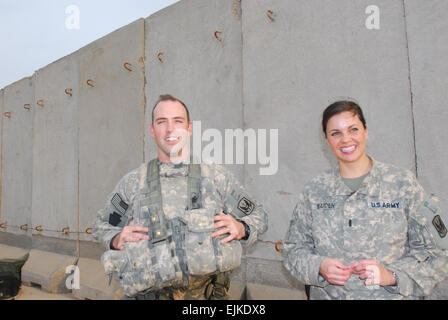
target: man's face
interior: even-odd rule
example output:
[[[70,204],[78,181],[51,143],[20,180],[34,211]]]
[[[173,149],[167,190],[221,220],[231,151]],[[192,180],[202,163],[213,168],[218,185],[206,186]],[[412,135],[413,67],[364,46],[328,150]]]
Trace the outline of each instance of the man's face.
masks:
[[[159,103],[154,110],[154,118],[153,122],[150,126],[151,137],[154,139],[158,149],[158,156],[160,161],[165,162],[171,162],[171,157],[185,159],[189,154],[188,150],[182,149],[186,146],[188,139],[192,134],[192,123],[187,118],[187,113],[183,105],[177,101],[166,100]]]

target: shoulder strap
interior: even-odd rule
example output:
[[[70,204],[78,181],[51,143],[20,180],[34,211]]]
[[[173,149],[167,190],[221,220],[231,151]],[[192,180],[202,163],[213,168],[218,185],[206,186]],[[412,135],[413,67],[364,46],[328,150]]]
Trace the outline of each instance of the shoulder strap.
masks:
[[[201,168],[200,164],[194,164],[191,160],[190,162],[188,172],[187,193],[189,201],[187,209],[191,210],[194,209],[198,209],[203,207],[202,201],[201,186]],[[161,210],[163,210],[162,203],[161,187],[159,175],[159,165],[157,159],[153,159],[148,163],[147,174],[147,183],[150,192],[158,191],[158,201],[160,205]]]
[[[188,188],[187,192],[189,201],[188,208],[190,210],[194,209],[198,209],[203,207],[202,201],[201,186],[201,168],[200,164],[193,164],[191,160],[189,165],[188,182]]]
[[[157,159],[153,159],[148,163],[147,174],[147,179],[148,187],[150,192],[158,190],[160,191],[159,169],[158,161]]]

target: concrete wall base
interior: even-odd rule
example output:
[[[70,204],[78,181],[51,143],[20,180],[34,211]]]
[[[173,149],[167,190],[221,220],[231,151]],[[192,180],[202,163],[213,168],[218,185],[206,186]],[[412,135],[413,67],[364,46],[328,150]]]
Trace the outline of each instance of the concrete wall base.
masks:
[[[277,287],[266,285],[251,283],[247,283],[247,294],[246,299],[249,300],[307,300],[306,294],[304,288],[302,290],[292,289]]]
[[[73,296],[79,299],[102,300],[118,300],[123,299],[124,295],[118,283],[112,278],[110,285],[109,284],[109,277],[105,274],[104,269],[99,260],[86,258],[80,258],[77,265],[80,273],[80,289],[73,289]]]
[[[78,259],[77,257],[58,254],[32,249],[29,257],[22,269],[22,283],[27,286],[40,286],[43,291],[54,293],[68,293],[72,290],[67,289],[65,281],[68,275],[66,273],[66,268],[71,265],[75,265]]]
[[[3,259],[24,260],[27,254],[28,254],[29,250],[23,249],[23,248],[8,246],[9,245],[0,244],[0,260]]]
[[[246,292],[246,288],[243,282],[236,280],[234,280],[230,282],[229,295],[230,300],[244,300],[245,298]]]

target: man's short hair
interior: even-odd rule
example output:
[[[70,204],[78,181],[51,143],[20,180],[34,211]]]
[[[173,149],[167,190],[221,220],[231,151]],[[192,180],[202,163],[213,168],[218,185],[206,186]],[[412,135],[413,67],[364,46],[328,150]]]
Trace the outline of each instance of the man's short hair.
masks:
[[[191,121],[190,120],[189,110],[188,109],[186,105],[179,99],[169,94],[163,94],[162,96],[161,94],[158,100],[155,104],[152,110],[152,124],[154,124],[154,113],[155,109],[160,102],[167,101],[176,101],[183,105],[184,109],[185,108],[187,115],[187,122]]]

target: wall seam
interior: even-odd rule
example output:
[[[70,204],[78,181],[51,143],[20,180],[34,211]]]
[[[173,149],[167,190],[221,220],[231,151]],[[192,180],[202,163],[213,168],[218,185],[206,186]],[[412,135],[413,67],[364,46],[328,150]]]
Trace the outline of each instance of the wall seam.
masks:
[[[240,31],[241,37],[241,57],[240,55],[241,63],[241,96],[242,118],[242,127],[244,133],[246,125],[245,117],[245,113],[244,84],[244,48],[243,25],[243,7],[242,0],[239,1],[240,11],[240,27],[241,33]],[[244,288],[243,292],[245,300],[247,297],[247,277],[248,267],[247,269],[248,261],[248,256],[246,251],[244,257],[243,280]],[[246,161],[244,161],[243,166],[242,183],[245,188],[247,188],[246,181],[246,169],[247,171]]]
[[[30,208],[28,220],[26,220],[32,227],[33,221],[33,195],[35,191],[34,184],[34,164],[35,156],[34,158],[35,135],[35,129],[36,131],[35,121],[36,115],[35,108],[31,108],[31,161],[30,184],[31,182],[30,191]],[[36,96],[37,82],[39,76],[39,72],[35,71],[33,75],[29,79],[32,86],[32,95],[31,99],[34,101],[37,101]],[[32,230],[30,235],[31,241],[31,250],[33,247],[33,234]]]
[[[77,230],[78,231],[77,236],[76,247],[78,258],[79,260],[81,257],[81,253],[80,236],[79,229],[80,207],[80,133],[80,99],[82,88],[80,81],[80,55],[76,55],[74,59],[73,63],[75,67],[75,71],[77,87],[77,92],[75,104],[76,104],[76,117],[77,121],[76,130],[76,143],[77,149],[75,152],[76,158],[75,162],[77,166],[76,171],[77,175],[76,184],[77,182],[76,188],[77,192],[76,199],[76,208]]]
[[[240,8],[240,13],[241,45],[241,57],[240,55],[241,61],[241,96],[242,118],[242,129],[244,133],[246,129],[245,113],[244,84],[244,62],[243,64],[244,56],[244,48],[243,27],[243,8],[242,1],[244,0],[240,0],[239,2]],[[246,182],[246,169],[247,171],[246,161],[244,161],[243,166],[242,183],[247,189]]]
[[[402,0],[404,21],[405,35],[406,47],[407,53],[408,73],[408,77],[410,97],[411,108],[412,126],[413,139],[414,155],[414,168],[416,177],[418,177],[418,159],[417,155],[416,136],[415,121],[414,108],[414,104],[412,88],[411,64],[410,59],[409,41],[408,37],[408,33],[407,18],[405,0]]]
[[[0,147],[0,219],[2,219],[2,181],[3,173],[2,175],[3,170],[2,166],[3,162],[3,135],[4,121],[4,117],[2,116],[1,119],[2,124],[1,127]],[[4,109],[5,94],[5,90],[1,88],[2,96],[1,94],[2,99],[0,102],[0,108],[1,116],[2,114],[3,115]]]
[[[142,102],[143,106],[143,123],[142,142],[143,146],[142,151],[142,158],[143,162],[146,162],[145,156],[146,134],[146,111],[147,107],[146,90],[147,81],[146,76],[146,25],[146,19],[143,19],[143,29],[142,36],[143,34],[142,43],[142,76],[143,84],[142,88],[143,100]]]

